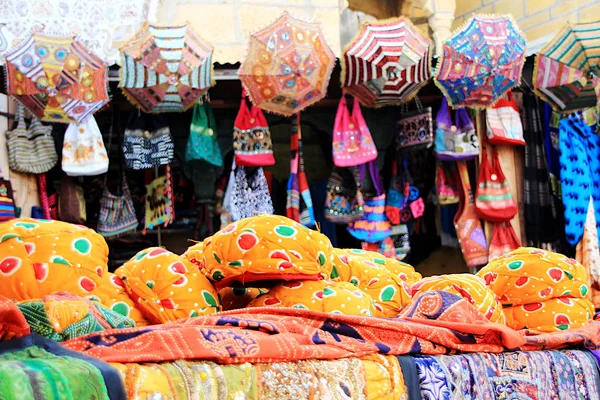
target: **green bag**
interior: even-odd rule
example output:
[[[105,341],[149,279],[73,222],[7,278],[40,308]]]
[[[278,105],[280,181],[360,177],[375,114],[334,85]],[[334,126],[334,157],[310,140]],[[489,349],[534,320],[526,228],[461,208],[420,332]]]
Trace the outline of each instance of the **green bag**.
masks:
[[[190,128],[190,135],[187,144],[185,159],[186,163],[205,162],[211,164],[217,167],[223,167],[223,161],[220,148],[216,138],[216,128],[215,119],[210,102],[206,101],[201,101],[194,106],[192,122]]]

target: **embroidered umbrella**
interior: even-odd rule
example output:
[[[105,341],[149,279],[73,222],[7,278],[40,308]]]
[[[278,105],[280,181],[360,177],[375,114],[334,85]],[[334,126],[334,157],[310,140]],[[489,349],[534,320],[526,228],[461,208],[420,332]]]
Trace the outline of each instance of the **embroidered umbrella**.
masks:
[[[173,112],[183,112],[195,104],[198,99],[204,95],[213,84],[212,75],[213,68],[212,61],[213,47],[196,33],[189,24],[171,27],[162,27],[146,24],[121,48],[122,62],[120,85],[124,93],[132,103],[148,113]]]
[[[273,113],[290,116],[300,111],[323,98],[326,94],[329,81],[335,62],[335,56],[326,42],[318,24],[306,22],[291,17],[288,13],[284,13],[273,24],[251,36],[247,55],[239,70],[240,79],[247,90],[254,105]]]
[[[357,35],[346,48],[343,55],[343,64],[341,76],[342,85],[346,90],[357,98],[364,106],[375,107],[405,103],[413,98],[421,87],[431,78],[431,41],[422,35],[408,19],[402,17],[390,20],[373,22],[365,24]]]
[[[435,70],[435,81],[446,97],[451,106],[458,107],[489,108],[512,88],[520,84],[522,70],[525,59],[526,41],[509,15],[492,16],[482,15],[474,15],[458,32],[445,42],[443,48],[443,53],[439,67]]]
[[[50,36],[34,33],[26,38],[6,55],[7,81],[8,94],[12,95],[39,119],[43,121],[67,123],[78,123],[104,106],[109,100],[107,89],[107,65],[97,56],[87,49],[85,45],[75,36]]]
[[[586,108],[600,103],[600,21],[590,22],[591,23],[567,24],[536,56],[533,81],[535,93],[548,103],[557,111],[572,111]]]

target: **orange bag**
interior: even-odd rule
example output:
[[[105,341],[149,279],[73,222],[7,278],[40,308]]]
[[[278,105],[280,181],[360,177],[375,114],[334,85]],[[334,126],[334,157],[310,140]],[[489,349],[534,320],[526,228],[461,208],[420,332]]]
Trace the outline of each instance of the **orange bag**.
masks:
[[[463,256],[468,267],[475,267],[487,264],[488,260],[488,249],[484,232],[474,206],[473,197],[467,167],[465,161],[457,161],[458,170],[462,188],[461,199],[457,213],[454,220],[455,229],[460,243]]]

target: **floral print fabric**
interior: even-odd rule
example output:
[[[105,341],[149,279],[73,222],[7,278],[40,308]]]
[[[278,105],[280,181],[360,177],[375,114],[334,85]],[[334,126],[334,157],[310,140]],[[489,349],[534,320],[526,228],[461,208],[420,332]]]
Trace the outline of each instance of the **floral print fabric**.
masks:
[[[249,303],[249,307],[276,306],[287,307],[340,314],[361,315],[371,316],[373,312],[373,301],[371,297],[349,282],[336,282],[328,280],[318,281],[293,281],[285,282],[272,288],[269,292],[258,297]]]
[[[0,224],[0,287],[2,287],[2,295],[14,300],[20,301],[39,298],[60,291],[66,291],[77,296],[86,297],[92,294],[100,283],[103,275],[107,273],[108,247],[103,237],[92,230],[85,227],[62,222],[39,219],[22,218],[13,220]]]
[[[502,305],[495,294],[485,285],[485,281],[478,277],[470,274],[448,274],[448,275],[428,277],[416,283],[411,286],[411,295],[414,296],[418,294],[433,290],[441,290],[456,294],[466,299],[473,305],[492,322],[503,324],[505,323],[505,318],[502,309]]]
[[[121,279],[129,296],[148,320],[153,323],[163,323],[185,318],[214,313],[220,310],[217,293],[210,283],[193,265],[183,258],[164,249],[155,247],[146,249],[138,253],[129,261],[115,271],[115,275]]]
[[[583,266],[578,262],[563,255],[539,249],[522,247],[492,261],[477,273],[486,283],[489,288],[496,293],[503,305],[519,305],[540,302],[557,297],[568,297],[581,298],[586,297],[589,291],[587,284],[587,274]]]
[[[211,237],[207,238],[201,245],[194,245],[183,256],[196,265],[214,284],[219,289],[231,285],[234,281],[242,282],[246,285],[251,282],[271,280],[293,280],[304,279],[317,280],[330,275],[332,267],[332,244],[326,236],[283,216],[265,215],[244,219],[231,224]]]

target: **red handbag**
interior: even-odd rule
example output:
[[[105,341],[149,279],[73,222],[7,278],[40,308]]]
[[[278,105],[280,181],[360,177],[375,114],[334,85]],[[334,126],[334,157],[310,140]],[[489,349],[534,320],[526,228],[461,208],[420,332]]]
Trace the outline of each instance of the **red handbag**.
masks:
[[[506,220],[506,222],[494,224],[494,228],[489,248],[489,262],[508,253],[520,247],[521,247],[521,242],[516,234],[510,222]]]
[[[457,235],[465,261],[468,267],[475,267],[487,264],[488,260],[488,249],[484,232],[474,206],[473,201],[473,197],[467,167],[465,161],[456,161],[461,182],[462,192],[458,210],[454,220],[454,223]]]
[[[246,92],[244,88],[242,91],[242,98],[239,110],[235,120],[234,126],[233,145],[235,157],[235,162],[237,166],[271,166],[275,164],[275,160],[273,156],[271,134],[266,119],[261,109],[255,106],[250,111],[246,101]]]
[[[510,221],[518,212],[518,207],[514,199],[508,182],[502,170],[496,149],[492,149],[492,164],[488,161],[486,145],[484,145],[482,151],[482,156],[475,198],[475,206],[478,216],[485,221],[498,222]]]

